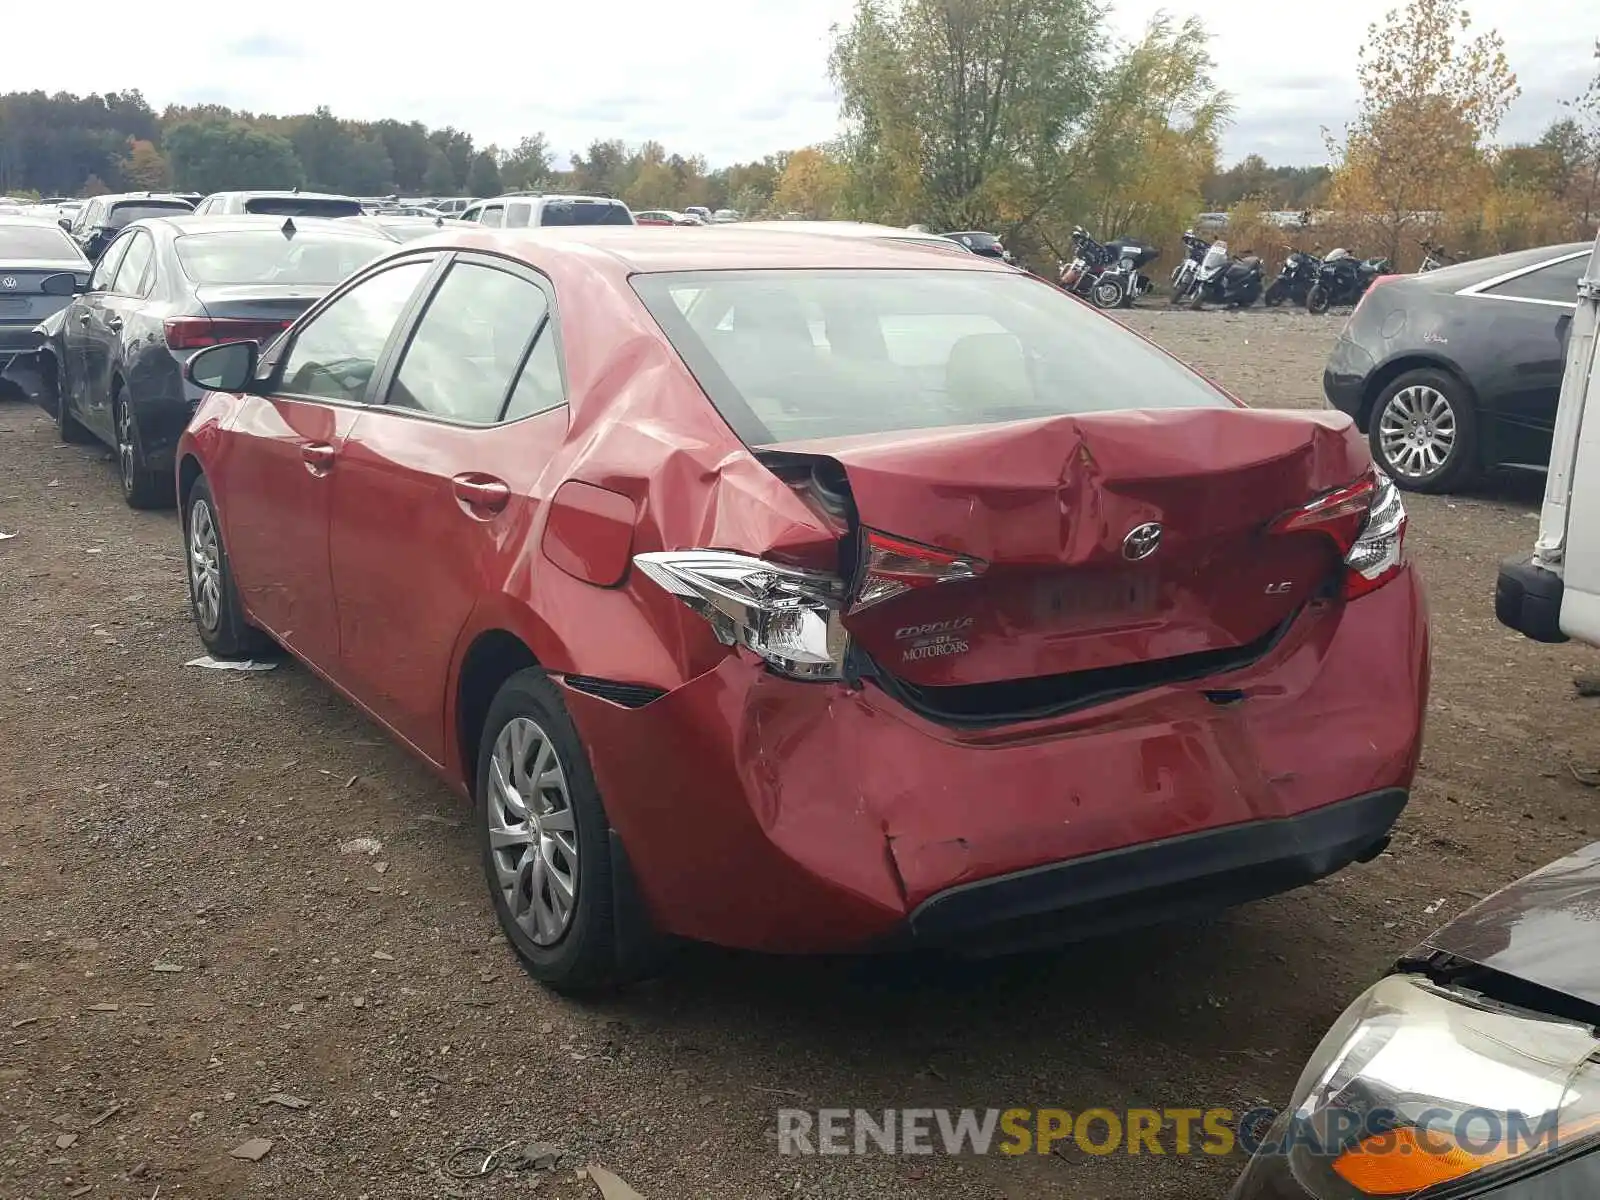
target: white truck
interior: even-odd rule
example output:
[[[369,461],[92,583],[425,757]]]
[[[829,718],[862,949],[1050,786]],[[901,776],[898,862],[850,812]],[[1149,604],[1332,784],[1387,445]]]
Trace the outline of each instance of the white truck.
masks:
[[[1496,585],[1496,618],[1503,624],[1541,642],[1581,641],[1600,647],[1600,356],[1597,352],[1600,324],[1600,237],[1580,281],[1578,306],[1571,323],[1538,537],[1532,553],[1503,562]],[[1597,412],[1586,412],[1591,399]]]

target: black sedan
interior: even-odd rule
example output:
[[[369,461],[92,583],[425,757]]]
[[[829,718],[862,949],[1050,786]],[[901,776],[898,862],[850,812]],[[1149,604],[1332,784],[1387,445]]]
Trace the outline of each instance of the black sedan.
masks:
[[[95,262],[121,230],[134,221],[150,217],[184,215],[193,211],[193,206],[188,200],[176,195],[139,192],[104,195],[90,199],[70,218],[62,218],[63,223],[90,262]]]
[[[0,214],[0,395],[14,391],[25,397],[38,391],[37,360],[40,338],[35,327],[67,304],[67,297],[47,293],[43,280],[65,272],[86,284],[92,267],[77,246],[51,219]]]
[[[269,217],[189,217],[142,220],[127,227],[106,250],[88,283],[65,310],[49,322],[41,372],[48,382],[40,401],[56,414],[63,441],[100,440],[117,451],[124,498],[135,508],[168,506],[174,502],[173,450],[202,393],[182,379],[182,366],[195,351],[217,343],[249,339],[265,345],[339,281],[398,243],[382,229],[357,221]],[[57,276],[57,285],[65,287],[71,276]]]
[[[1313,1053],[1286,1108],[1271,1121],[1231,1200],[1358,1200],[1370,1196],[1500,1200],[1586,1200],[1600,1194],[1600,956],[1600,848],[1599,842],[1536,871],[1469,909],[1427,939],[1346,1009]]]
[[[1568,333],[1576,306],[1578,280],[1593,246],[1574,242],[1478,260],[1417,275],[1379,277],[1357,305],[1332,352],[1324,374],[1324,392],[1333,406],[1353,416],[1369,438],[1374,459],[1402,488],[1433,493],[1461,489],[1485,470],[1505,466],[1545,469],[1548,462]]]

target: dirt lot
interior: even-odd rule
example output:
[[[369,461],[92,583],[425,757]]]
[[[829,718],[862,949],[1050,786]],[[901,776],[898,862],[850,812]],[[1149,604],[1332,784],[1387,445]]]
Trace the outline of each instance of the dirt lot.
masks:
[[[1532,540],[1540,481],[1508,480],[1472,497],[1412,500],[1411,546],[1431,585],[1435,640],[1433,712],[1421,777],[1390,854],[1316,887],[1230,913],[1201,930],[1164,929],[1052,956],[963,969],[690,952],[670,974],[598,1007],[561,1000],[531,984],[496,937],[466,824],[443,788],[295,665],[253,675],[184,669],[200,649],[188,621],[175,517],[126,510],[105,455],[59,444],[37,409],[0,404],[0,531],[21,535],[0,545],[0,1197],[94,1197],[594,1197],[576,1168],[603,1162],[652,1200],[779,1197],[1216,1197],[1239,1162],[1174,1156],[803,1159],[778,1157],[768,1136],[778,1106],[1231,1107],[1282,1101],[1319,1033],[1364,982],[1442,917],[1591,836],[1599,797],[1568,770],[1600,757],[1595,702],[1575,699],[1571,675],[1594,664],[1586,649],[1537,647],[1498,627],[1491,612],[1495,562]],[[1320,368],[1340,318],[1147,312],[1130,320],[1252,403],[1318,406]],[[538,1138],[566,1151],[558,1170],[451,1183],[439,1167],[455,1148]],[[274,1143],[259,1163],[228,1156],[253,1136]],[[380,841],[378,856],[339,852],[357,836]],[[310,1102],[299,1109],[262,1101],[274,1092]]]

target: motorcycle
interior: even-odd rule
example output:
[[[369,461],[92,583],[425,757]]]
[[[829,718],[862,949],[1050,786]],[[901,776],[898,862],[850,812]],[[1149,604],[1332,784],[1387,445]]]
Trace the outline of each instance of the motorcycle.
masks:
[[[1230,255],[1226,241],[1218,239],[1209,246],[1198,268],[1191,307],[1198,312],[1206,300],[1241,308],[1251,306],[1262,294],[1262,263],[1258,256],[1246,255],[1234,260]]]
[[[1118,238],[1105,244],[1105,248],[1114,256],[1115,264],[1102,270],[1102,280],[1114,273],[1120,280],[1122,287],[1121,307],[1130,307],[1138,297],[1149,293],[1153,287],[1153,280],[1139,269],[1155,260],[1160,254],[1159,248],[1132,239]]]
[[[1200,265],[1210,245],[1191,230],[1186,230],[1181,238],[1186,249],[1186,257],[1176,265],[1170,277],[1172,288],[1168,303],[1174,306],[1181,304],[1189,295],[1193,289]]]
[[[1425,251],[1425,256],[1418,269],[1419,273],[1429,272],[1447,265],[1453,265],[1456,260],[1449,255],[1442,247],[1433,245],[1425,240],[1419,240],[1418,245]]]
[[[1122,305],[1128,286],[1120,271],[1113,269],[1119,261],[1110,248],[1097,242],[1081,227],[1075,227],[1071,235],[1075,257],[1063,267],[1058,280],[1060,286],[1071,294],[1087,299],[1100,309],[1113,309]]]
[[[1345,249],[1337,248],[1325,258],[1318,272],[1318,277],[1307,295],[1306,302],[1307,310],[1315,315],[1325,312],[1333,305],[1354,305],[1377,277],[1390,273],[1389,261],[1385,258],[1356,259]]]
[[[1268,307],[1277,307],[1291,299],[1296,305],[1304,306],[1310,290],[1317,278],[1323,260],[1314,255],[1290,248],[1279,275],[1266,290],[1262,299]]]

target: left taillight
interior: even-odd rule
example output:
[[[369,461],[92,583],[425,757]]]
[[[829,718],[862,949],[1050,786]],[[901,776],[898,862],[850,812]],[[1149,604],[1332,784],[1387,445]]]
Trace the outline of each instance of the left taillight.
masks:
[[[285,320],[268,320],[221,318],[176,317],[167,319],[164,323],[165,344],[172,350],[198,349],[227,342],[253,340],[263,345],[286,329],[292,322]]]
[[[1272,532],[1282,534],[1303,531],[1320,532],[1333,540],[1345,562],[1343,594],[1347,600],[1368,594],[1396,576],[1404,564],[1404,540],[1408,519],[1399,490],[1388,475],[1375,469],[1369,477],[1319,497],[1303,507],[1280,516],[1270,526]]]
[[[827,573],[804,570],[729,552],[709,550],[640,553],[632,560],[646,576],[707,620],[722,643],[747,647],[778,673],[797,679],[834,680],[842,678],[850,639],[841,622],[846,593],[844,581]]]

